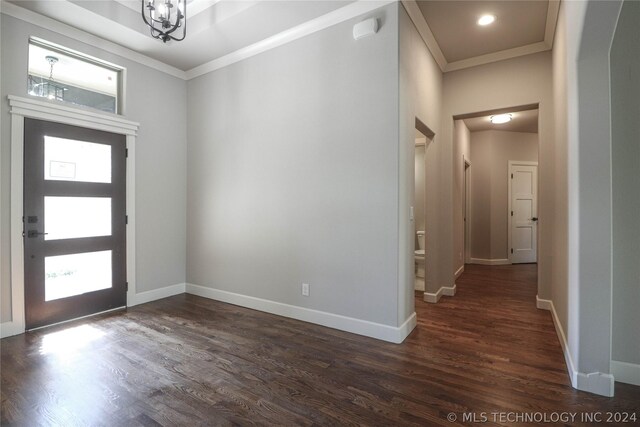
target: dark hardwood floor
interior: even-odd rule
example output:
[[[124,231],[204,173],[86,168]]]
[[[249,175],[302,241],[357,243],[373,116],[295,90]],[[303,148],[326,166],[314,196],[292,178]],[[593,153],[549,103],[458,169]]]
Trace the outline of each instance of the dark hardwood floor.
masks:
[[[486,425],[513,425],[513,419],[493,418],[492,413],[546,414],[549,421],[554,413],[577,413],[575,420],[556,424],[581,424],[581,413],[635,412],[640,419],[640,388],[618,383],[613,400],[572,390],[549,312],[535,309],[535,265],[493,267],[469,266],[458,281],[458,295],[444,298],[437,304],[427,304],[416,298],[418,326],[401,346],[188,295],[180,295],[115,313],[1,340],[1,425],[104,425],[108,426],[207,425],[445,425],[472,424],[463,413],[474,414],[477,422],[487,417]]]

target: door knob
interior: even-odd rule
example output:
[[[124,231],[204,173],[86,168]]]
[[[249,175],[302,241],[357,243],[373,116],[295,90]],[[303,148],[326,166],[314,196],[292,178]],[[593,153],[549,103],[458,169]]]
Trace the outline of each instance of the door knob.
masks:
[[[36,230],[28,230],[27,235],[28,238],[34,238],[39,236],[40,235],[47,235],[48,233],[43,232],[39,232]]]
[[[536,217],[532,217],[531,220],[535,222],[539,221],[538,220],[538,218]]]

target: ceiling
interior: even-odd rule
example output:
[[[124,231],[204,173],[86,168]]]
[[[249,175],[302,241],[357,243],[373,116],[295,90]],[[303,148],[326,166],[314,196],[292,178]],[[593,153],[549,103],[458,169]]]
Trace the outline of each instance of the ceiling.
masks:
[[[417,3],[445,58],[450,63],[504,50],[511,49],[544,41],[548,6],[550,2],[541,0],[527,1],[427,1],[421,0]],[[495,23],[485,26],[476,25],[478,18],[484,14],[490,14],[496,17]]]
[[[253,48],[258,52],[269,38],[272,42],[270,46],[277,46],[279,38],[292,40],[310,32],[298,31],[295,37],[286,34],[315,20],[324,20],[330,24],[340,22],[336,16],[347,16],[346,9],[362,11],[367,3],[369,10],[389,3],[386,1],[322,0],[187,0],[187,36],[184,41],[163,43],[151,37],[140,16],[141,0],[2,0],[4,12],[20,17],[20,10],[26,10],[58,21],[114,43],[149,59],[161,62],[171,67],[171,74],[192,77],[191,73],[217,61],[224,63],[226,58]],[[401,0],[410,17],[444,72],[551,49],[559,0],[451,1]],[[476,26],[476,20],[481,13],[491,13],[497,16],[496,23],[486,27]],[[309,28],[321,29],[319,25],[308,25]]]
[[[265,39],[346,5],[352,1],[246,1],[210,0],[193,0],[187,3],[187,37],[184,41],[163,43],[149,36],[149,30],[143,22],[138,8],[141,4],[139,0],[8,0],[9,2],[95,35],[177,68],[185,71]]]
[[[493,124],[490,120],[490,115],[479,117],[464,119],[464,122],[468,129],[472,132],[487,130],[496,130],[516,132],[538,133],[538,109],[530,110],[511,113],[513,118],[510,122],[502,124]]]

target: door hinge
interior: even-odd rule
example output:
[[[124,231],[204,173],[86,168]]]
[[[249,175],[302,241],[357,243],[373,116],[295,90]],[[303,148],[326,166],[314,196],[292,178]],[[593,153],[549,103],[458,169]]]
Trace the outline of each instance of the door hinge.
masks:
[[[125,157],[128,158],[128,148],[126,148],[125,151]]]
[[[125,215],[125,224],[128,224],[128,215]]]
[[[511,211],[511,216],[513,216],[513,211]]]
[[[513,173],[511,173],[511,179],[513,179],[514,175],[513,177]]]
[[[128,293],[129,287],[129,286],[128,282],[125,282],[125,289]]]
[[[513,254],[513,248],[511,248],[511,254]]]

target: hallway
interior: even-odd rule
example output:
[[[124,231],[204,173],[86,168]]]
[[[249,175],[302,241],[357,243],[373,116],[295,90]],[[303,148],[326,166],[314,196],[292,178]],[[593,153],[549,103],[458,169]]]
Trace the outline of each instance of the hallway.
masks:
[[[1,340],[2,386],[1,425],[227,425],[231,424],[286,425],[458,425],[466,412],[480,419],[482,412],[537,413],[550,415],[554,412],[583,413],[615,411],[639,412],[640,388],[618,383],[615,400],[572,390],[549,312],[535,309],[535,265],[489,267],[468,265],[459,281],[457,296],[443,298],[439,304],[428,304],[417,299],[418,326],[403,344],[397,345],[185,294],[134,307],[128,310],[8,338]],[[490,418],[485,425],[511,423]],[[448,422],[447,416],[455,416],[458,422]]]
[[[640,417],[640,388],[616,382],[616,398],[609,399],[576,390],[571,387],[561,347],[556,334],[550,312],[536,308],[536,264],[494,266],[466,265],[464,272],[457,282],[456,297],[443,297],[438,304],[429,304],[416,299],[418,327],[408,339],[414,345],[424,345],[424,358],[429,361],[429,370],[446,378],[450,398],[474,412],[514,411],[519,412],[559,412],[620,411],[635,412]]]

